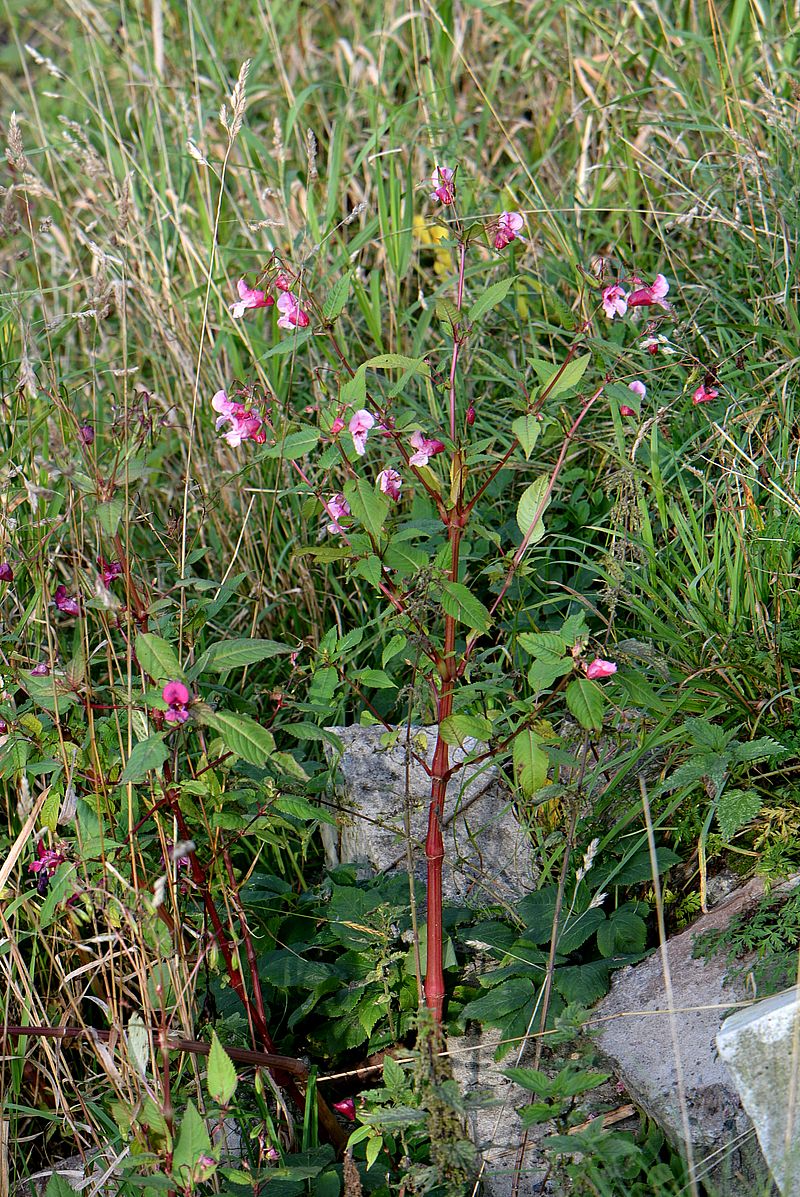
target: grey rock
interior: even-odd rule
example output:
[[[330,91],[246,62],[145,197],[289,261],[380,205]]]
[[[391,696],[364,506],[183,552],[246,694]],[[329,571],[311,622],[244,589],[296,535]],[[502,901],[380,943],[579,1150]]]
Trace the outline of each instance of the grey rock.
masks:
[[[736,1012],[726,1019],[716,1037],[719,1054],[733,1077],[744,1107],[752,1120],[765,1158],[784,1197],[800,1197],[800,999],[797,988]]]
[[[360,863],[377,872],[407,868],[406,811],[410,827],[413,870],[418,877],[425,874],[424,846],[430,798],[430,779],[420,762],[408,752],[404,728],[390,748],[381,747],[386,732],[381,726],[330,728],[343,741],[344,749],[338,761],[340,784],[336,797],[340,814],[338,835],[328,828],[325,840],[327,864]],[[513,802],[494,765],[469,763],[453,776],[449,787],[443,833],[445,843],[444,894],[448,900],[473,904],[505,902],[511,903],[534,887],[536,876],[530,839],[516,818]],[[412,727],[410,750],[431,765],[435,743],[435,729]],[[451,748],[451,763],[459,763],[481,746],[468,740],[462,748]]]
[[[732,1078],[716,1050],[715,1041],[725,1011],[750,995],[726,980],[727,963],[722,954],[706,959],[692,959],[692,946],[697,933],[725,928],[733,916],[761,898],[764,885],[757,879],[744,886],[685,931],[669,940],[667,948],[673,990],[674,1032],[679,1049],[689,1129],[697,1177],[709,1192],[725,1197],[757,1197],[774,1191],[749,1118],[744,1110]],[[641,963],[619,971],[608,996],[595,1008],[593,1021],[600,1025],[597,1043],[636,1104],[658,1123],[673,1142],[680,1145],[684,1139],[673,1036],[660,952]]]

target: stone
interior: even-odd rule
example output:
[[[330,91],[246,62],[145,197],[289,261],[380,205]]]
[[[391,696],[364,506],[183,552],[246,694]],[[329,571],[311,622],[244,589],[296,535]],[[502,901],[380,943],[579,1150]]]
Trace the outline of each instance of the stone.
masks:
[[[728,966],[723,954],[704,959],[692,958],[693,940],[698,933],[725,928],[733,916],[760,899],[764,886],[757,878],[741,888],[688,929],[668,940],[667,949],[672,983],[675,1030],[679,1048],[690,1135],[697,1179],[712,1193],[732,1197],[751,1197],[774,1192],[751,1122],[742,1105],[732,1077],[715,1049],[716,1036],[725,1011],[750,996],[726,978]],[[599,1027],[597,1044],[635,1103],[662,1128],[674,1144],[682,1145],[684,1138],[673,1038],[660,951],[639,964],[618,971],[609,994],[594,1008],[592,1023]]]
[[[390,748],[381,747],[386,731],[381,726],[330,728],[345,745],[337,763],[340,782],[336,796],[340,817],[336,832],[329,827],[324,835],[327,864],[357,863],[377,872],[408,868],[405,825],[407,808],[410,823],[413,871],[422,878],[425,870],[424,846],[430,798],[430,779],[421,764],[407,753],[404,728]],[[443,831],[445,854],[443,877],[446,900],[477,905],[513,902],[534,888],[536,877],[531,840],[515,815],[512,798],[492,764],[467,764],[450,782]],[[435,728],[411,728],[411,748],[431,765],[435,743]],[[462,747],[451,748],[451,763],[458,763],[481,746],[469,739]],[[335,749],[328,748],[329,757],[335,759]]]
[[[717,1047],[734,1080],[743,1105],[753,1122],[763,1154],[784,1197],[800,1197],[800,1012],[800,994],[797,988],[761,1001],[749,1008],[737,1011],[725,1020],[717,1036]]]

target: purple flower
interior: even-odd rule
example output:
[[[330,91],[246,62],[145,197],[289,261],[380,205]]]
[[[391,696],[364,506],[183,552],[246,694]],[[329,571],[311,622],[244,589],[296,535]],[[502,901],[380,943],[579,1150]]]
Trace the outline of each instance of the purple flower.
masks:
[[[13,582],[14,575],[12,568],[9,563],[4,561],[5,562],[0,563],[0,581],[9,583]]]
[[[39,662],[31,671],[31,676],[50,676],[50,666],[45,662]]]
[[[123,574],[123,567],[120,561],[116,561],[106,562],[102,557],[98,557],[98,566],[101,572],[103,582],[107,587],[117,578]]]
[[[92,445],[95,439],[95,431],[92,425],[87,422],[80,427],[78,431],[78,438],[81,443],[87,447]]]
[[[79,599],[68,594],[65,586],[62,584],[57,587],[54,597],[55,605],[59,611],[65,614],[77,617],[80,613]]]

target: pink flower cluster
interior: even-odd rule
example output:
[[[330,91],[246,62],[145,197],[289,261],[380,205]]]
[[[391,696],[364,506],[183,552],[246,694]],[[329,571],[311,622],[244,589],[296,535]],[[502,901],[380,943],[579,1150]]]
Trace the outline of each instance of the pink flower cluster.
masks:
[[[310,321],[307,313],[302,307],[298,298],[292,293],[287,276],[282,272],[275,278],[275,286],[281,293],[277,301],[277,308],[280,314],[277,323],[279,328],[290,330],[307,327]],[[230,306],[231,314],[234,319],[241,319],[247,310],[273,306],[276,302],[273,297],[262,290],[249,287],[244,278],[240,278],[237,284],[239,299]]]
[[[215,424],[218,431],[226,422],[232,425],[224,435],[227,442],[231,447],[237,447],[244,441],[250,439],[261,445],[267,440],[261,417],[251,409],[246,409],[243,404],[229,399],[225,390],[219,390],[212,399],[212,406],[219,414]]]
[[[444,207],[454,204],[456,194],[455,179],[456,169],[443,165],[436,165],[431,177],[431,183],[434,189],[431,194],[431,198],[438,200]]]
[[[657,305],[667,311],[671,311],[671,306],[665,298],[669,290],[669,283],[663,274],[658,274],[652,284],[644,284],[642,280],[635,276],[631,280],[634,289],[628,292],[619,284],[612,284],[604,288],[602,294],[602,305],[607,317],[612,321],[616,316],[624,317],[629,308]]]
[[[409,464],[418,467],[427,466],[429,459],[445,450],[445,444],[437,439],[426,438],[421,431],[415,431],[410,438],[410,444],[415,450],[414,454],[409,458]]]
[[[498,219],[494,235],[494,246],[497,251],[501,250],[515,240],[526,241],[520,231],[524,225],[524,219],[519,212],[502,211]]]

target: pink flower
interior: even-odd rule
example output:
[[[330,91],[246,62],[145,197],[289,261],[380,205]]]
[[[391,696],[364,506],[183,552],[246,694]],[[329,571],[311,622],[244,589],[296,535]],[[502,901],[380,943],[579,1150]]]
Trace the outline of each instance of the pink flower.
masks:
[[[598,657],[585,666],[586,677],[591,680],[601,680],[611,676],[617,672],[617,664]]]
[[[103,582],[107,587],[117,578],[122,575],[123,571],[122,565],[119,561],[105,562],[101,556],[98,560],[98,566],[100,569]]]
[[[628,295],[618,283],[605,287],[602,293],[602,305],[608,319],[612,320],[617,316],[624,317],[626,313],[628,305]]]
[[[280,271],[275,278],[274,283],[277,289],[283,292],[287,292],[291,290],[291,283],[287,275],[282,271]]]
[[[332,522],[327,525],[327,530],[330,535],[341,535],[344,530],[339,522],[342,518],[351,515],[351,510],[349,504],[341,493],[338,493],[325,500],[325,510],[330,517]]]
[[[332,423],[329,431],[331,437],[337,437],[345,427],[345,421],[339,416],[337,416]]]
[[[31,671],[31,676],[50,676],[50,666],[45,662],[39,662]]]
[[[629,384],[629,390],[638,396],[642,401],[646,395],[646,387],[644,383],[639,380],[635,380]],[[628,417],[637,415],[636,411],[629,406],[621,404],[619,409],[622,416]]]
[[[634,409],[626,405],[621,405],[619,409],[620,413],[623,417],[635,417],[637,414]]]
[[[379,473],[376,480],[381,491],[395,501],[399,501],[402,482],[402,477],[398,472],[388,467]]]
[[[279,1153],[274,1146],[268,1146],[264,1154],[266,1159],[271,1162],[277,1162],[281,1159]]]
[[[710,387],[706,387],[705,383],[701,383],[695,391],[693,395],[693,405],[696,405],[715,400],[718,396],[719,392],[717,388]]]
[[[281,314],[278,320],[278,327],[289,330],[308,327],[309,321],[309,316],[301,307],[298,299],[291,291],[283,291],[277,302],[277,308]]]
[[[632,280],[637,284],[637,289],[630,293],[627,301],[629,307],[658,305],[667,311],[671,310],[671,306],[664,298],[669,290],[669,284],[664,275],[658,274],[652,284],[642,286],[640,278]]]
[[[355,412],[348,425],[348,430],[352,436],[356,453],[361,456],[365,454],[367,438],[370,430],[375,425],[375,418],[366,409],[360,409]]]
[[[444,451],[445,446],[440,440],[425,438],[421,431],[417,431],[410,437],[410,444],[417,451],[409,458],[409,463],[413,466],[422,467],[427,465],[430,458]]]
[[[431,199],[437,199],[445,206],[453,204],[455,199],[455,169],[450,167],[436,165],[430,180],[434,188],[431,194]]]
[[[243,278],[239,278],[237,285],[239,300],[230,305],[232,318],[239,319],[243,317],[246,310],[274,305],[274,299],[263,291],[249,287]]]
[[[494,238],[494,248],[499,251],[503,249],[514,240],[518,239],[524,242],[525,238],[521,236],[520,230],[523,228],[524,222],[522,215],[517,212],[502,211],[498,220]]]
[[[349,1097],[332,1103],[332,1108],[337,1111],[350,1121],[355,1121],[355,1101],[353,1097]]]
[[[257,443],[264,443],[266,436],[262,426],[262,420],[254,411],[245,408],[243,404],[230,400],[225,391],[221,390],[212,397],[212,406],[219,414],[215,425],[218,431],[225,423],[231,423],[231,428],[224,434],[227,442],[231,447],[238,447],[244,440],[252,439]]]
[[[12,567],[9,563],[4,561],[5,562],[0,563],[0,581],[9,583],[13,582],[14,575]]]
[[[55,606],[62,613],[77,617],[80,613],[79,599],[68,595],[65,586],[62,584],[57,587],[54,597]]]
[[[64,845],[59,845],[58,849],[45,849],[42,838],[36,844],[37,858],[29,866],[29,871],[39,874],[43,870],[47,876],[61,864],[65,862],[66,858],[63,851]]]
[[[190,699],[189,691],[184,684],[177,680],[166,683],[162,691],[162,698],[168,708],[164,719],[170,723],[185,723],[189,718],[188,706]]]

